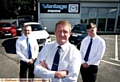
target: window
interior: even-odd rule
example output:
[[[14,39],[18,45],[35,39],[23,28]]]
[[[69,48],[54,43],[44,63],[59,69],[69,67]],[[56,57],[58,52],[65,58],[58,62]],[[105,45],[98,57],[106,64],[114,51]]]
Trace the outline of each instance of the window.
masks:
[[[98,7],[100,8],[96,7],[82,7],[81,12],[81,21],[80,19],[81,24],[84,23],[88,24],[89,23],[93,22],[94,23],[97,25],[98,31],[110,31],[114,32],[115,28],[114,30],[115,26],[115,22],[117,13],[117,8],[115,7],[109,7],[111,8],[105,7]],[[120,18],[120,12],[119,10],[119,14],[117,27],[116,31],[120,31],[120,20],[119,22]]]
[[[93,22],[94,23],[96,24],[97,12],[97,8],[89,8],[89,23]]]
[[[81,21],[79,22],[83,23],[87,23],[87,20],[89,16],[88,9],[89,8],[82,8],[81,11],[82,11],[81,14]]]
[[[117,25],[116,32],[120,32],[120,9],[119,11],[118,20]]]
[[[116,13],[117,9],[115,8],[112,8],[108,9],[108,18],[107,27],[107,31],[114,31],[115,19],[116,15],[117,11]]]
[[[105,31],[105,27],[107,15],[107,8],[99,8],[98,11],[98,31]]]
[[[0,27],[11,27],[12,25],[8,23],[2,23],[1,22]]]
[[[44,30],[41,25],[31,25],[32,29],[32,31],[35,31]]]

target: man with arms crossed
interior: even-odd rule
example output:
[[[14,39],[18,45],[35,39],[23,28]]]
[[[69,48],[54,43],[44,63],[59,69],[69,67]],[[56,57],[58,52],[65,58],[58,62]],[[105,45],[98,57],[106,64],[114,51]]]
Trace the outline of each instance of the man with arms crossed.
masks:
[[[54,41],[45,45],[42,49],[38,57],[38,58],[35,63],[35,67],[34,72],[37,77],[46,78],[51,78],[52,80],[52,82],[77,82],[78,77],[81,63],[81,56],[79,51],[75,46],[70,43],[69,42],[68,40],[70,36],[71,32],[71,27],[70,23],[66,20],[61,20],[57,22],[55,28],[54,32],[56,37],[56,41]],[[57,46],[60,46],[60,56],[58,59],[55,54],[59,47]],[[59,63],[55,63],[54,61],[55,59],[59,60]]]
[[[86,28],[87,30],[88,36],[83,39],[81,44],[80,51],[80,52],[82,56],[82,63],[80,71],[81,71],[82,78],[83,82],[95,82],[96,80],[98,70],[98,66],[100,62],[100,61],[102,58],[104,54],[106,46],[105,47],[105,42],[101,37],[97,35],[97,28],[95,24],[93,23],[89,23],[91,24],[88,24]]]

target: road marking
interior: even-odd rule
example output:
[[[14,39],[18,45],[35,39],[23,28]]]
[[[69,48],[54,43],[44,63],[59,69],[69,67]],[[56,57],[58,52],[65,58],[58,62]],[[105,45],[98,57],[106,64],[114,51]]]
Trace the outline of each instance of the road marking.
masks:
[[[118,60],[118,45],[117,40],[118,42],[117,38],[117,35],[115,35],[115,60]]]
[[[111,60],[120,61],[118,57],[118,39],[116,34],[115,36],[115,58],[110,58]]]
[[[111,58],[109,59],[114,60],[120,62],[120,61],[118,57],[118,38],[116,34],[115,36],[115,58]],[[110,38],[109,37],[109,39],[110,39]]]
[[[113,58],[110,58],[110,59],[115,61],[120,62],[120,60],[117,60]]]
[[[112,65],[119,66],[120,68],[120,64],[113,63],[105,60],[101,60],[101,61]]]

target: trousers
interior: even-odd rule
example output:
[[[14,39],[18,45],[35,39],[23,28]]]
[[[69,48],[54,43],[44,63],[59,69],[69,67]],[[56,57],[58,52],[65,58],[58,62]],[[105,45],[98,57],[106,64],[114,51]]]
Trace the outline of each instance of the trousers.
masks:
[[[34,63],[32,65],[29,65],[25,62],[24,61],[20,60],[20,73],[19,73],[20,78],[27,78],[28,75],[28,78],[34,78]],[[27,75],[27,74],[29,74]],[[27,73],[28,72],[28,73]]]
[[[83,82],[95,82],[97,77],[98,68],[99,67],[95,65],[91,65],[87,68],[84,68],[81,64],[81,66],[80,70]]]

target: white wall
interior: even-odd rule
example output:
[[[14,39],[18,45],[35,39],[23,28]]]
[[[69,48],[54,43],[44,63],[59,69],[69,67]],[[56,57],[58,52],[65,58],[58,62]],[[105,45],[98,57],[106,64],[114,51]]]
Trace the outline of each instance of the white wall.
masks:
[[[71,23],[71,27],[72,26],[77,23],[81,23],[80,22],[79,18],[80,20],[80,14],[65,14],[59,13],[61,14],[40,14],[40,18],[38,19],[40,19],[40,23],[45,27],[47,27],[47,31],[50,32],[54,32],[54,30],[56,22],[58,22],[60,20],[67,20]],[[39,16],[38,15],[38,17],[39,17]]]
[[[47,27],[47,31],[50,32],[54,32],[54,30],[56,22],[58,22],[60,20],[67,20],[71,23],[71,27],[72,26],[80,21],[78,20],[80,19],[61,19],[63,18],[59,19],[61,18],[53,19],[55,18],[51,18],[49,19],[41,19],[41,24],[45,27]]]

